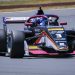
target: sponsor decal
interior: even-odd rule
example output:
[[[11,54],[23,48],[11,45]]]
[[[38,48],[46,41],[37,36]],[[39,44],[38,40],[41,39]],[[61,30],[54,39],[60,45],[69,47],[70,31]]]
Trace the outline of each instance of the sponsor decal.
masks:
[[[62,28],[48,28],[48,31],[57,30],[65,30]]]

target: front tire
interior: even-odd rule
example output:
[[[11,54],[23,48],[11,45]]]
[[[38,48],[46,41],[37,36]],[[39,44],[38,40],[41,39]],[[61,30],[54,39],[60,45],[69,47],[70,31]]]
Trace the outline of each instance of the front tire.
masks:
[[[10,53],[10,58],[23,58],[24,56],[24,32],[18,31],[14,31],[12,32],[11,33],[11,38],[10,45],[11,43],[10,50],[11,50]]]

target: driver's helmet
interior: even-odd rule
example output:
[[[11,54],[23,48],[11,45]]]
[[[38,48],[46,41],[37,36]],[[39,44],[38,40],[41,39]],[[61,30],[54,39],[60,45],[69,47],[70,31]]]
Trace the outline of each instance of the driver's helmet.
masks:
[[[52,23],[52,17],[49,17],[48,20],[48,25],[52,25],[53,21]]]
[[[47,18],[49,19],[49,22],[52,22],[52,17]]]
[[[35,19],[40,20],[40,18],[38,17]]]
[[[43,20],[42,16],[41,18],[40,16],[40,22],[44,21]]]

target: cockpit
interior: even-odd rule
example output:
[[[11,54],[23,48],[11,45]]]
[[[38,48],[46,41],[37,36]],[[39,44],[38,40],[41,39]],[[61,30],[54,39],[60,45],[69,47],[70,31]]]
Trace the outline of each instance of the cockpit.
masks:
[[[58,22],[59,17],[55,15],[37,15],[30,17],[25,23],[25,25],[31,26],[35,25],[33,26],[58,26],[59,25]]]

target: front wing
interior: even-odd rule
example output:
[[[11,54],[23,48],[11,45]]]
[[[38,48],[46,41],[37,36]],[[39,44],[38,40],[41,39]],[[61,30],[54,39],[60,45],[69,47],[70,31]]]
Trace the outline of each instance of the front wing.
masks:
[[[53,51],[55,52],[51,51],[53,52],[48,52],[47,48],[46,50],[44,50],[42,49],[37,46],[32,46],[34,45],[30,46],[29,47],[29,52],[30,56],[35,56],[39,55],[37,56],[44,55],[42,56],[46,55],[44,56],[50,56],[59,55],[64,54],[62,55],[68,54],[75,55],[75,51],[74,51],[70,53],[60,53]]]

